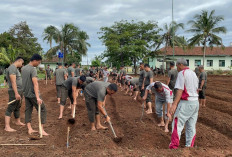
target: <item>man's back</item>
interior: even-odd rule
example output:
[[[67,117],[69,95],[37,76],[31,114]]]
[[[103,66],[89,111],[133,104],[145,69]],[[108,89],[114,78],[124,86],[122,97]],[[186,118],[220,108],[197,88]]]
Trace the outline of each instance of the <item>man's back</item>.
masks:
[[[169,85],[168,83],[169,88],[173,90],[175,86],[176,80],[178,75],[178,71],[175,69],[171,69],[170,71],[169,69],[168,76],[170,79]]]
[[[61,68],[59,68],[55,71],[54,76],[56,76],[56,85],[62,85],[65,80],[64,74],[65,76],[66,74],[66,73],[65,69]]]
[[[184,100],[189,100],[191,101],[198,100],[198,92],[197,94],[198,85],[199,81],[197,76],[196,75],[192,70],[188,69],[184,69],[178,73],[178,76],[176,81],[175,88],[183,90],[182,97],[181,99]]]
[[[34,67],[29,64],[25,66],[22,69],[22,80],[23,88],[24,96],[30,98],[31,98],[35,97],[34,86],[33,81],[32,83],[32,78],[35,77],[37,77],[37,72],[35,68],[36,67]]]

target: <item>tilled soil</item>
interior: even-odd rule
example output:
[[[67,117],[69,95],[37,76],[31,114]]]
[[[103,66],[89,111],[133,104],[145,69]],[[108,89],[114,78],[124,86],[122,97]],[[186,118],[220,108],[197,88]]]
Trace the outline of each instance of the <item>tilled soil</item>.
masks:
[[[232,89],[231,83],[232,77],[214,76],[208,76],[208,86],[206,91],[207,95],[207,103],[205,108],[200,108],[197,126],[197,135],[194,148],[185,148],[185,136],[184,129],[181,138],[180,149],[176,150],[169,150],[168,146],[170,142],[171,133],[164,133],[163,129],[157,126],[158,122],[155,113],[150,115],[144,115],[142,123],[140,119],[142,111],[141,100],[135,101],[129,96],[119,90],[115,95],[107,98],[106,109],[111,119],[117,135],[123,139],[120,143],[114,143],[111,130],[102,130],[91,132],[89,123],[87,117],[87,111],[82,97],[78,97],[78,103],[76,111],[76,123],[71,125],[70,138],[70,148],[66,148],[67,129],[68,125],[67,121],[70,117],[70,110],[67,105],[64,112],[64,118],[58,121],[59,107],[57,103],[55,86],[50,84],[46,85],[41,80],[40,85],[40,90],[47,109],[47,122],[44,129],[51,135],[47,137],[44,137],[40,140],[29,140],[26,127],[21,127],[17,126],[12,122],[11,127],[19,131],[12,133],[4,132],[4,115],[8,101],[7,89],[0,89],[0,129],[0,144],[46,144],[46,146],[0,146],[0,156],[16,157],[34,156],[32,157],[69,156],[232,156],[232,109],[231,105],[232,99],[231,93]],[[36,110],[33,110],[32,127],[38,131],[38,118]],[[25,105],[23,101],[21,112],[22,121],[24,121],[24,113]],[[159,80],[165,83],[166,77],[159,77],[154,80]],[[104,122],[104,118],[102,118],[102,123]],[[171,124],[169,128],[171,129]]]

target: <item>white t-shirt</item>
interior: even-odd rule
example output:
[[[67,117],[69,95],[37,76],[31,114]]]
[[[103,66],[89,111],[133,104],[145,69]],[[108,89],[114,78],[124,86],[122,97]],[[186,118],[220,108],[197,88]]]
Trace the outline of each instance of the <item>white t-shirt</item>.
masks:
[[[182,95],[181,100],[193,101],[198,100],[198,92],[197,94],[198,84],[199,80],[198,79],[195,72],[194,72],[188,68],[186,68],[178,73],[177,79],[176,81],[175,88],[183,90],[183,91]]]
[[[103,70],[103,77],[108,77],[108,76],[110,72],[106,70],[107,71]]]
[[[171,89],[166,85],[162,83],[161,82],[163,90],[162,92],[157,92],[156,90],[152,90],[152,88],[156,82],[160,82],[158,81],[152,83],[148,86],[147,86],[146,90],[151,90],[155,93],[156,100],[163,101],[167,103],[173,103],[173,93]]]
[[[126,81],[132,79],[133,79],[133,77],[129,75],[126,75],[125,78]]]

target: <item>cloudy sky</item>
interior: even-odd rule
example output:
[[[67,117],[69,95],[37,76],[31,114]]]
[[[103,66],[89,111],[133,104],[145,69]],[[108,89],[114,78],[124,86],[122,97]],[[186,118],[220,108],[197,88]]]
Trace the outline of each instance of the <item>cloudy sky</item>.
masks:
[[[0,33],[7,31],[15,24],[21,21],[26,21],[41,44],[45,52],[49,49],[49,45],[42,40],[42,33],[45,27],[52,25],[59,27],[65,23],[73,23],[89,34],[90,38],[88,42],[92,45],[88,52],[88,61],[90,61],[94,56],[102,53],[105,49],[98,37],[99,28],[103,26],[111,26],[115,21],[126,20],[148,21],[149,20],[157,21],[161,28],[166,23],[170,23],[172,10],[171,11],[172,4],[172,0],[37,0],[0,0],[0,17],[1,21],[0,26]],[[227,29],[227,34],[223,35],[219,35],[223,38],[224,45],[229,46],[232,41],[232,0],[174,0],[174,21],[185,23],[193,18],[194,15],[199,13],[203,10],[209,10],[216,9],[216,15],[224,15],[225,20],[219,24],[225,26]],[[179,31],[178,34],[183,35],[188,39],[192,35],[183,31]],[[83,57],[82,65],[87,63],[87,57]],[[190,27],[186,25],[186,30]]]

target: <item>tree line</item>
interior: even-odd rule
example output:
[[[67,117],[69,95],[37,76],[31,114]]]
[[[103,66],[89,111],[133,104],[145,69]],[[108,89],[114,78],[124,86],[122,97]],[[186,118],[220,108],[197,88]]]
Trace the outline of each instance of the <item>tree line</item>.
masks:
[[[167,48],[168,47],[178,46],[184,49],[191,48],[195,46],[203,46],[203,57],[205,57],[205,51],[207,46],[211,47],[218,46],[224,47],[222,40],[218,35],[220,33],[226,33],[226,28],[223,26],[219,26],[219,23],[224,20],[223,16],[215,16],[215,10],[209,11],[202,11],[200,14],[196,14],[188,23],[191,27],[187,32],[195,33],[188,41],[184,36],[178,36],[177,31],[184,28],[184,24],[182,23],[171,22],[170,24],[165,24],[163,28],[158,26],[158,22],[154,21],[142,22],[130,21],[123,20],[115,23],[109,27],[101,27],[98,33],[100,36],[99,38],[106,47],[106,49],[100,56],[96,56],[93,62],[95,65],[101,64],[101,60],[105,58],[106,60],[104,64],[118,67],[121,65],[129,66],[133,65],[135,69],[138,62],[142,60],[145,61],[150,57],[154,57],[160,53],[164,54],[164,61],[166,56]],[[45,28],[42,34],[43,40],[47,42],[50,46],[50,48],[47,52],[43,52],[40,44],[25,21],[14,25],[9,31],[0,34],[0,65],[8,65],[13,62],[16,56],[20,56],[24,57],[26,62],[28,62],[32,54],[39,53],[49,59],[55,56],[59,51],[64,53],[64,62],[70,63],[74,62],[78,63],[81,62],[81,56],[87,54],[88,49],[91,45],[87,41],[89,38],[88,34],[77,26],[71,23],[65,23],[60,29],[52,25]],[[164,47],[164,52],[159,51]],[[204,58],[203,60],[203,66],[204,64]]]
[[[183,48],[184,50],[198,46],[203,46],[203,56],[205,59],[205,51],[207,46],[212,48],[215,46],[220,46],[224,48],[221,37],[218,36],[219,33],[226,33],[226,28],[223,26],[219,26],[219,23],[224,20],[223,16],[215,16],[215,10],[209,11],[202,11],[201,14],[197,14],[187,23],[192,27],[185,32],[189,32],[194,33],[193,37],[187,40],[184,36],[178,36],[176,32],[180,29],[184,29],[184,23],[177,23],[174,21],[169,24],[165,24],[163,28],[159,27],[157,22],[153,21],[144,22],[142,21],[137,22],[133,21],[133,20],[129,22],[125,20],[119,22],[115,22],[112,26],[108,27],[101,27],[99,34],[101,35],[99,38],[106,47],[106,50],[100,55],[101,59],[106,58],[106,63],[112,63],[113,66],[127,65],[131,66],[132,64],[136,70],[137,61],[145,60],[149,57],[153,57],[161,53],[163,54],[165,60],[167,49],[167,47],[171,47],[176,46]],[[164,52],[159,51],[164,46]],[[204,64],[204,58],[203,60],[203,66]]]

